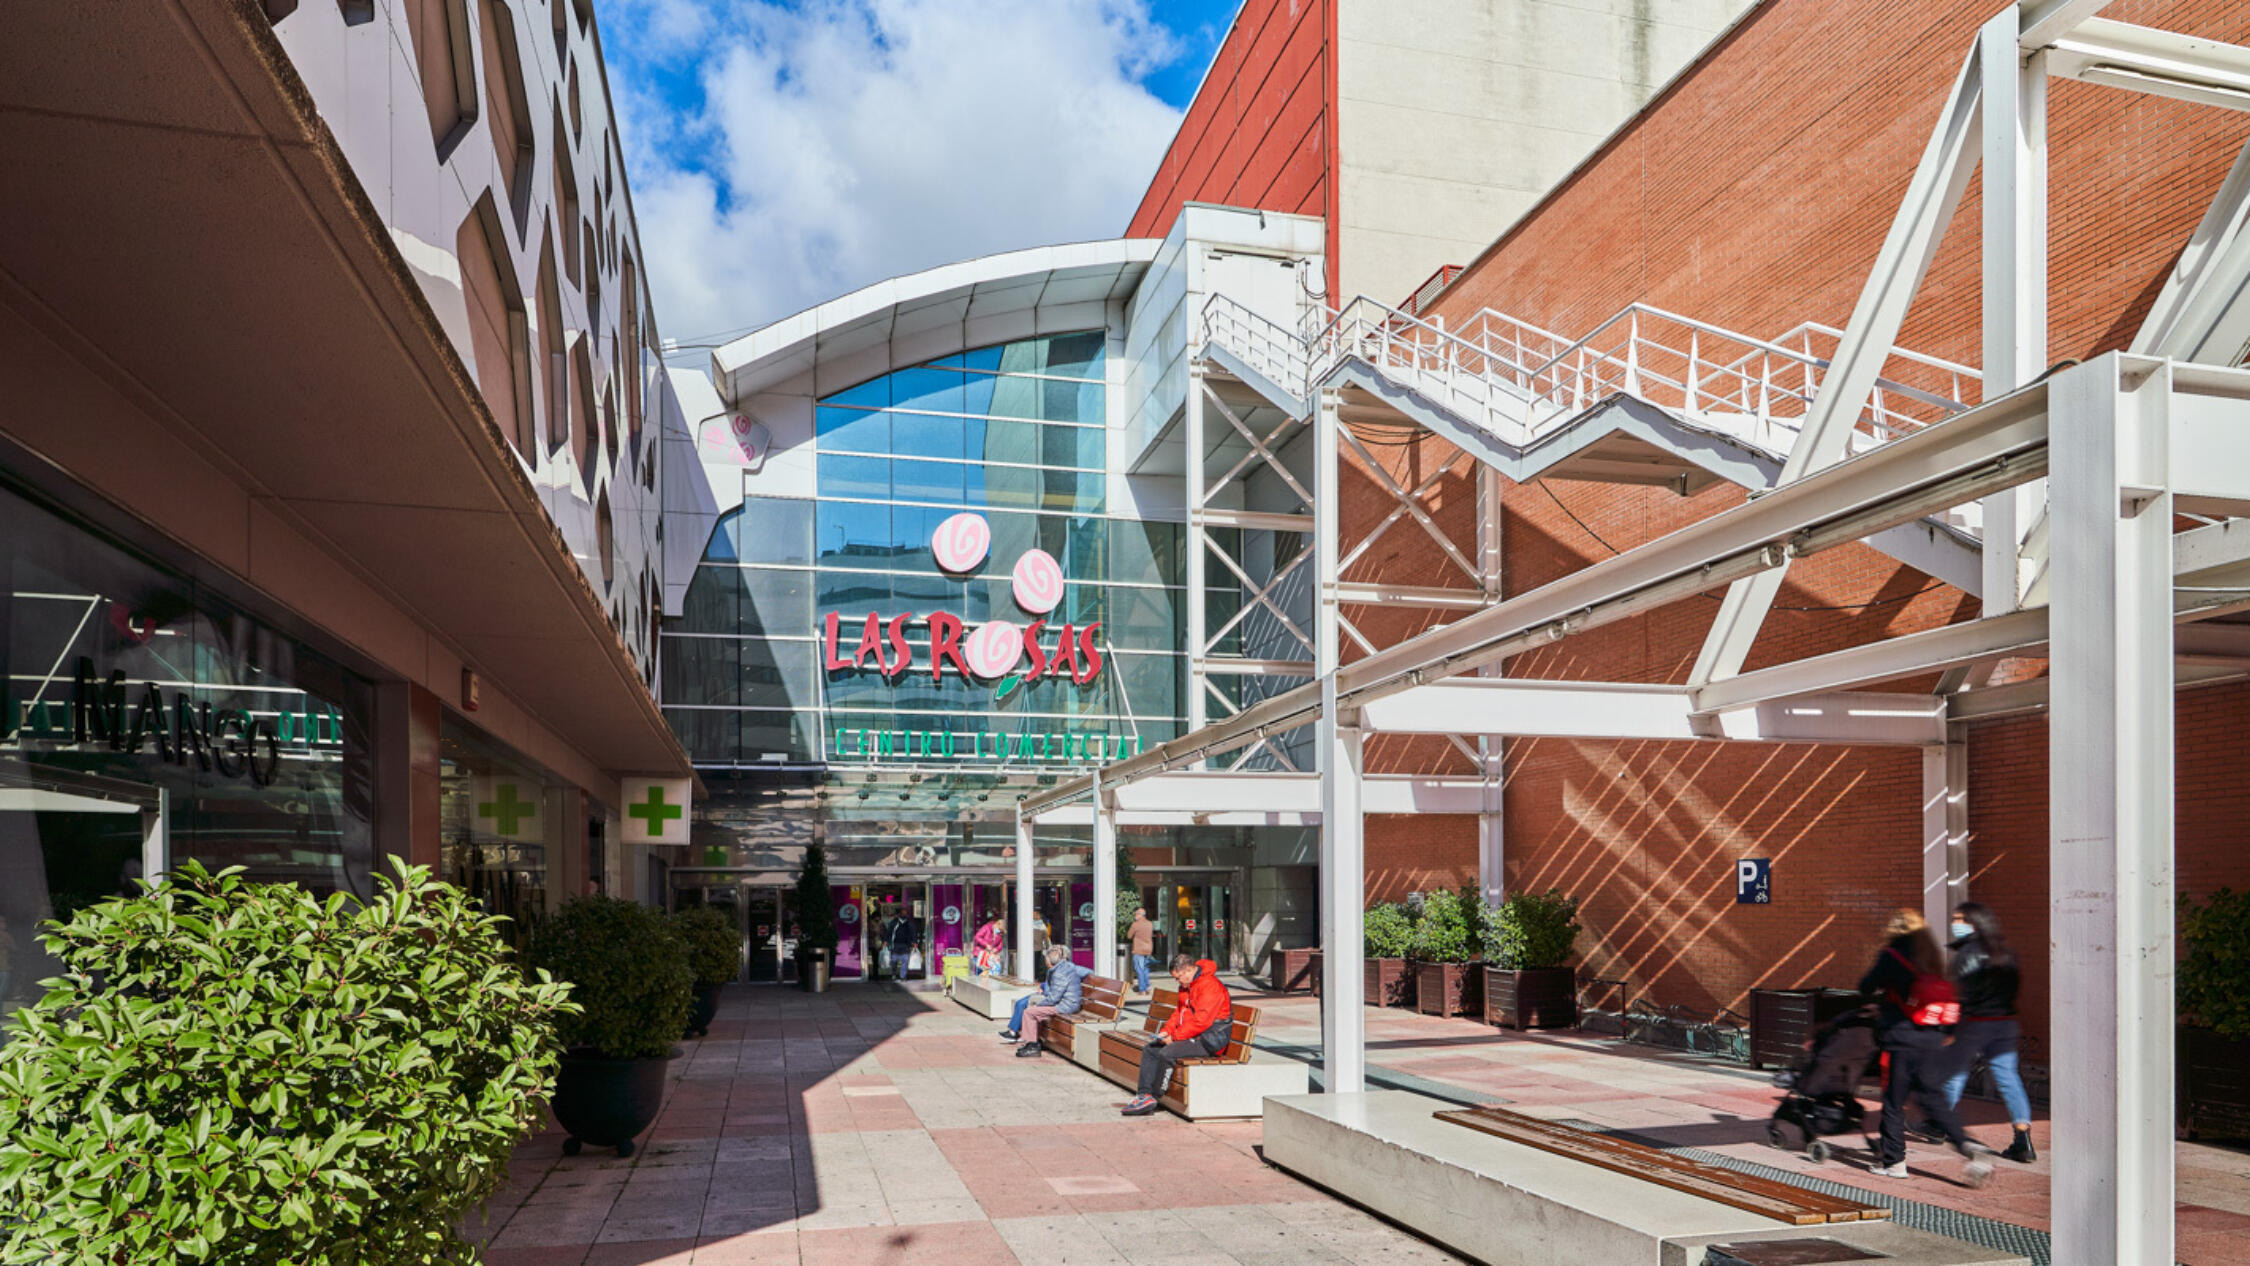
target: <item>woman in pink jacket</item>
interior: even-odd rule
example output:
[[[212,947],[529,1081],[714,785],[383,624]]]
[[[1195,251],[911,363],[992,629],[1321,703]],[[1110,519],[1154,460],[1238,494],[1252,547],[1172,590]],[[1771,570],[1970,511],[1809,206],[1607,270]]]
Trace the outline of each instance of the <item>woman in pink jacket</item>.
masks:
[[[980,975],[995,968],[1002,959],[1006,940],[1006,925],[1004,917],[995,917],[977,930],[972,940],[969,966],[972,975]]]

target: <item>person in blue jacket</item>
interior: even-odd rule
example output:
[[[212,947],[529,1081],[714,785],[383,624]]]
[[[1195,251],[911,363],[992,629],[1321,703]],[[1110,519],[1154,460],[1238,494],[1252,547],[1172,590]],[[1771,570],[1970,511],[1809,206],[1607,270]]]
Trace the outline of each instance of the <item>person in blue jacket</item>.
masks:
[[[1017,1000],[1011,1024],[999,1034],[1003,1041],[1023,1040],[1016,1053],[1020,1057],[1035,1057],[1040,1054],[1039,1023],[1050,1016],[1076,1014],[1083,1006],[1083,981],[1092,972],[1070,961],[1067,947],[1052,945],[1043,954],[1048,970],[1042,992]]]

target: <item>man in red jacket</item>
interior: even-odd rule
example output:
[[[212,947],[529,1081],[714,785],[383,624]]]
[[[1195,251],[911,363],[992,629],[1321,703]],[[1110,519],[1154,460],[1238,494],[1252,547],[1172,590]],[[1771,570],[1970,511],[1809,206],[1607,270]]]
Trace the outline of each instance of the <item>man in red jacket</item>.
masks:
[[[1122,1110],[1125,1116],[1146,1116],[1158,1111],[1160,1097],[1168,1087],[1177,1061],[1218,1056],[1226,1050],[1231,1036],[1231,996],[1219,978],[1215,962],[1182,953],[1174,956],[1170,971],[1179,988],[1176,1010],[1144,1048],[1139,1070],[1138,1093]]]

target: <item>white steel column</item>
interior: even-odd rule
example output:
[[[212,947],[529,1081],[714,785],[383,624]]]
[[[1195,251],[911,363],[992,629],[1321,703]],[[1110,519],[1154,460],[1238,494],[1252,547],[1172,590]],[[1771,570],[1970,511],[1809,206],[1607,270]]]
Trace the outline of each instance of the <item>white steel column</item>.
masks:
[[[2019,46],[2019,10],[2012,4],[1985,24],[1978,40],[1978,67],[1982,80],[1982,398],[1990,401],[2031,381],[2045,369],[2047,354],[2047,148],[2045,130],[2047,72],[2044,52],[2023,53]],[[2023,543],[2042,513],[2047,492],[2043,480],[1986,497],[1982,503],[1983,613],[1996,616],[2019,608],[2024,590]]]
[[[1017,897],[1015,917],[1017,976],[1029,980],[1039,980],[1042,974],[1034,962],[1034,927],[1036,912],[1034,893],[1034,823],[1019,810],[1016,829],[1016,875]]]
[[[1322,951],[1322,1064],[1324,1093],[1355,1093],[1365,1090],[1364,944],[1363,921],[1365,898],[1362,798],[1362,733],[1355,725],[1339,723],[1333,675],[1323,679],[1324,708],[1316,728],[1321,775],[1320,944]]]
[[[1362,741],[1356,714],[1344,716],[1336,697],[1341,641],[1340,593],[1341,549],[1340,465],[1342,440],[1339,392],[1324,387],[1315,402],[1315,544],[1318,587],[1315,630],[1316,667],[1323,703],[1316,729],[1316,755],[1321,779],[1320,942],[1323,952],[1322,1062],[1325,1093],[1355,1093],[1365,1090],[1364,977],[1363,973],[1364,847],[1362,805]]]
[[[2170,1263],[2174,1259],[2174,823],[2172,509],[2165,450],[2170,370],[2161,365],[2128,386],[2117,354],[2056,376],[2051,394],[2050,855],[2054,1257],[2059,1262]]]
[[[1496,903],[1505,897],[1505,848],[1503,738],[1492,735],[1479,735],[1476,740],[1483,785],[1478,824],[1479,892],[1486,903]],[[1478,564],[1481,593],[1487,605],[1499,602],[1504,595],[1502,557],[1503,478],[1497,470],[1481,463],[1478,467]],[[1505,667],[1496,663],[1479,671],[1486,676],[1502,676]]]
[[[1093,951],[1095,973],[1105,975],[1117,968],[1117,941],[1116,908],[1117,904],[1116,859],[1118,849],[1115,798],[1102,784],[1097,773],[1094,785],[1092,849],[1094,922]]]
[[[1205,645],[1208,634],[1207,593],[1207,546],[1204,514],[1207,494],[1204,460],[1204,407],[1206,366],[1200,361],[1191,361],[1183,414],[1185,530],[1185,640],[1188,654],[1187,725],[1191,731],[1202,727],[1209,708],[1208,678]]]
[[[1965,859],[1966,744],[1956,741],[1922,748],[1923,839],[1922,868],[1922,913],[1942,944],[1952,909],[1967,898]]]

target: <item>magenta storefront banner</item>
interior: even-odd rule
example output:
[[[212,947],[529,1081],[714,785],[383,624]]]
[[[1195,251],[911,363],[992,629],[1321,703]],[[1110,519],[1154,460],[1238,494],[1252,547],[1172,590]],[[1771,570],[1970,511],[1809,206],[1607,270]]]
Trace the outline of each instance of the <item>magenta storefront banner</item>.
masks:
[[[1080,966],[1098,971],[1094,959],[1094,936],[1096,911],[1092,901],[1092,883],[1088,882],[1072,882],[1069,889],[1072,917],[1069,934],[1069,942],[1073,961]]]
[[[864,975],[861,954],[861,928],[862,912],[854,896],[855,890],[847,885],[836,885],[831,888],[838,942],[831,974],[837,978],[856,978]]]
[[[941,961],[947,953],[965,953],[970,930],[968,926],[971,916],[967,908],[965,887],[957,884],[933,884],[932,889],[932,942],[934,951]]]

